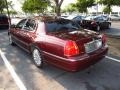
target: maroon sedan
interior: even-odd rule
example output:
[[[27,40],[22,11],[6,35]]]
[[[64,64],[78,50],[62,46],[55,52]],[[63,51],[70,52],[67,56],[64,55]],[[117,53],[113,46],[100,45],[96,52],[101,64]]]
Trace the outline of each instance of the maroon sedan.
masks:
[[[8,33],[9,37],[10,44],[15,44],[19,46],[26,51],[32,54],[33,60],[35,64],[37,67],[41,67],[44,63],[42,62],[44,62],[48,63],[65,70],[70,71],[78,71],[86,68],[89,66],[94,64],[99,61],[104,57],[108,50],[108,48],[106,44],[106,37],[95,32],[87,30],[82,29],[79,25],[70,20],[64,19],[42,18],[28,18],[21,20],[16,26],[12,26]]]

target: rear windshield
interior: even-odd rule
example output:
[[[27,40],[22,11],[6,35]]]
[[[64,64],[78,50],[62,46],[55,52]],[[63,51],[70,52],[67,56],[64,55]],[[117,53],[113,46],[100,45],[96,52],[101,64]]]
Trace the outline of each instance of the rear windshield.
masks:
[[[64,31],[62,30],[67,31],[75,31],[79,29],[80,27],[78,24],[72,21],[68,20],[57,20],[59,21],[55,21],[47,22],[46,25],[46,31],[49,32],[55,32]]]
[[[95,17],[97,18],[93,18],[93,20],[98,21],[99,19],[99,17]]]

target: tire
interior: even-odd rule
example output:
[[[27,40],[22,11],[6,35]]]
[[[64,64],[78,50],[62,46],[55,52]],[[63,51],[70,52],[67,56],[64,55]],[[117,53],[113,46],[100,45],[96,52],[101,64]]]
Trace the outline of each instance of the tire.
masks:
[[[12,39],[11,35],[9,35],[9,44],[11,45],[15,45],[15,44]]]
[[[111,24],[108,24],[108,29],[112,28],[111,27]]]
[[[97,31],[100,31],[100,27],[99,24],[96,28]]]
[[[34,48],[32,50],[32,58],[35,65],[39,68],[41,68],[43,65],[43,59],[41,54],[39,50],[40,49]]]

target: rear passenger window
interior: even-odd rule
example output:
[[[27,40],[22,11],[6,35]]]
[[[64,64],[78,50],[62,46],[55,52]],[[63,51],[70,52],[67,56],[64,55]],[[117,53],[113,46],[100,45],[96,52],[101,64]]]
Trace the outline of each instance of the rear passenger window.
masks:
[[[34,30],[35,28],[35,21],[31,19],[28,19],[28,20],[24,26],[24,29],[26,29],[30,31]]]
[[[24,19],[20,21],[16,26],[16,28],[18,28],[22,29],[22,28],[24,25],[26,21],[26,19]]]

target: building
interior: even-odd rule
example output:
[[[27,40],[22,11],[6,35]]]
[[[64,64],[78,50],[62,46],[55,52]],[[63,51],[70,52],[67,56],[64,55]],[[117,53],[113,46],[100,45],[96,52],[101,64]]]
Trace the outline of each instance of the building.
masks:
[[[93,6],[90,8],[88,8],[88,13],[95,13],[104,14],[104,12],[102,12],[105,7],[104,5],[99,5],[99,4],[95,6]],[[120,15],[120,7],[116,6],[112,6],[112,12],[109,14],[115,14]]]

